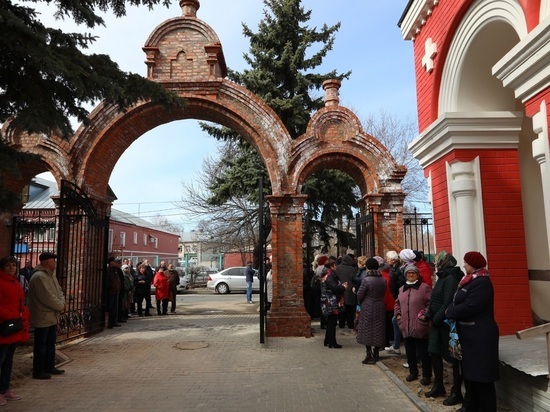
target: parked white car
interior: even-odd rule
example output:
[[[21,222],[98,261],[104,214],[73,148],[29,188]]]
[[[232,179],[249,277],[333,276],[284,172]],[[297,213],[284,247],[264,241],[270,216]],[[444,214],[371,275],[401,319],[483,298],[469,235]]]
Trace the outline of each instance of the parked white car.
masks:
[[[221,294],[225,294],[238,291],[246,291],[247,286],[246,281],[246,267],[234,267],[225,269],[217,273],[208,275],[207,288]],[[254,278],[252,286],[252,291],[259,291],[259,284],[258,271],[254,269]]]

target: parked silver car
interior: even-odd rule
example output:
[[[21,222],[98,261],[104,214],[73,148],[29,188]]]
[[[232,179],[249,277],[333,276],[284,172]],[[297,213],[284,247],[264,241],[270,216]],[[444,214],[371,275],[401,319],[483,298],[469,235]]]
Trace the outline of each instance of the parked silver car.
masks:
[[[246,291],[247,286],[246,281],[246,267],[234,267],[225,269],[217,273],[209,275],[207,284],[207,288],[221,294],[225,294],[237,291]],[[258,271],[254,269],[254,278],[252,286],[252,291],[259,291],[259,286]]]

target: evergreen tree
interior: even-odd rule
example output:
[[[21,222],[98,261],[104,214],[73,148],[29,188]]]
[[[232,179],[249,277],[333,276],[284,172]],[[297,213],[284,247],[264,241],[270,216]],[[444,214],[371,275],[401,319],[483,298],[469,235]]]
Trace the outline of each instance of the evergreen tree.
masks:
[[[326,79],[347,79],[351,72],[339,73],[335,70],[322,75],[313,71],[322,63],[323,59],[332,48],[340,23],[328,27],[325,23],[320,30],[307,26],[312,11],[305,11],[300,0],[264,0],[264,16],[255,33],[243,22],[243,34],[250,39],[250,50],[243,57],[250,67],[242,72],[229,71],[229,78],[258,95],[278,114],[293,139],[304,134],[312,114],[324,106],[323,93],[317,93]],[[264,178],[264,194],[271,193],[267,171],[255,149],[239,135],[229,129],[202,123],[201,127],[219,140],[238,141],[239,149],[233,156],[220,158],[220,172],[210,180],[211,204],[219,206],[233,197],[243,197],[257,204],[258,198],[257,182],[260,176]],[[350,204],[355,204],[356,199],[352,190],[355,184],[349,176],[337,171],[326,171],[318,176],[334,181],[346,181],[345,185],[334,185],[331,199],[324,202],[318,202],[309,209],[317,211],[325,206],[332,211],[324,216],[334,216],[332,210],[347,213]],[[321,193],[325,182],[320,179],[314,179],[317,185],[304,184],[304,193],[309,194],[310,189]],[[327,219],[321,219],[314,227],[328,234]],[[350,238],[342,235],[341,241],[349,244]],[[271,231],[269,221],[264,233]],[[311,49],[317,49],[312,54]]]
[[[121,110],[141,99],[150,99],[167,107],[183,104],[180,99],[166,91],[162,85],[150,81],[136,74],[124,72],[106,55],[83,53],[96,38],[88,34],[76,33],[66,33],[58,29],[47,27],[39,20],[39,14],[25,3],[0,0],[0,123],[8,123],[8,128],[33,133],[55,134],[67,137],[73,133],[69,117],[75,117],[81,122],[88,122],[88,113],[83,104],[94,104],[101,100],[118,105]],[[89,29],[104,25],[104,20],[95,12],[111,10],[118,18],[126,14],[125,4],[153,6],[161,2],[167,7],[169,0],[94,0],[86,1],[56,0],[56,18],[69,18]],[[42,3],[52,3],[46,0]]]
[[[162,85],[150,81],[136,74],[124,72],[106,55],[83,53],[97,38],[89,34],[67,33],[44,25],[39,19],[39,13],[28,4],[39,3],[53,3],[47,0],[32,0],[28,2],[13,2],[9,0],[0,0],[0,124],[4,127],[0,130],[0,159],[8,159],[0,162],[0,176],[5,178],[9,175],[19,177],[17,172],[33,156],[18,152],[6,146],[1,133],[10,131],[36,133],[41,133],[47,136],[55,135],[67,138],[73,133],[70,118],[76,118],[79,122],[88,123],[88,110],[83,106],[92,105],[103,99],[107,104],[116,104],[121,111],[143,98],[162,104],[168,109],[174,106],[182,106],[183,101],[174,94],[168,93]],[[104,12],[110,10],[118,17],[126,15],[126,4],[152,6],[161,3],[166,6],[171,3],[167,0],[95,0],[85,1],[57,0],[55,17],[61,19],[68,18],[89,29],[105,25],[104,20],[96,14],[96,10]],[[0,178],[0,210],[12,210],[21,201],[20,194],[7,190]]]

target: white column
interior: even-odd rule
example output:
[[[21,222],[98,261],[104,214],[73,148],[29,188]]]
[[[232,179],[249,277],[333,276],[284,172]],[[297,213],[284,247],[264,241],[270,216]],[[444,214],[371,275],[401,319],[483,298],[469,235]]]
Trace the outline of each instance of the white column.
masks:
[[[547,114],[545,100],[543,100],[540,105],[540,111],[533,116],[533,130],[539,137],[532,142],[532,151],[533,157],[538,163],[540,167],[544,205],[544,212],[546,223],[546,227],[549,228],[550,218],[550,165],[548,164],[550,157]],[[547,229],[547,235],[548,243],[550,246],[550,229]]]
[[[475,250],[485,254],[485,246],[483,212],[479,166],[479,158],[469,162],[459,162],[447,163],[447,174],[449,193],[449,209],[451,225],[451,235],[453,250],[453,254],[461,265],[461,259],[465,253],[471,250]]]

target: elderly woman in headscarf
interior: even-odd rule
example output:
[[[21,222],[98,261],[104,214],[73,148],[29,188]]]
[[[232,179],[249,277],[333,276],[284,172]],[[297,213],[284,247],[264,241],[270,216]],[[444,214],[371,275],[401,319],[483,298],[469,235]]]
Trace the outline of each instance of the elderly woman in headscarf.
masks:
[[[461,392],[462,378],[460,372],[459,361],[449,356],[448,346],[449,342],[449,325],[444,322],[445,318],[445,311],[452,301],[458,285],[464,274],[458,266],[456,258],[451,254],[446,251],[442,251],[435,255],[436,272],[437,280],[433,289],[427,315],[431,322],[429,336],[428,351],[431,357],[434,376],[434,384],[431,390],[425,393],[426,397],[438,397],[446,394],[445,388],[443,382],[443,359],[449,361],[453,367],[453,384],[450,395],[443,403],[447,406],[455,405],[462,402],[463,398]]]
[[[462,368],[466,392],[465,395],[464,406],[467,411],[497,411],[496,393],[494,382],[499,379],[499,329],[494,317],[494,289],[489,273],[486,269],[487,262],[484,256],[476,251],[469,251],[464,256],[464,267],[466,274],[460,282],[452,303],[448,307],[445,312],[447,319],[455,320],[462,350]]]

